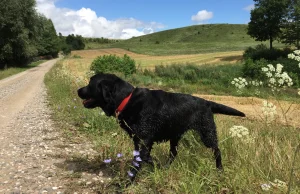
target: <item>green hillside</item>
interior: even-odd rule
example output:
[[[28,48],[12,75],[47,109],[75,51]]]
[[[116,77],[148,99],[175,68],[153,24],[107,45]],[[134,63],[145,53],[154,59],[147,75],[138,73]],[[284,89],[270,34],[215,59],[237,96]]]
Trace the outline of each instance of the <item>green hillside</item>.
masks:
[[[227,51],[243,50],[250,46],[254,46],[262,42],[257,42],[247,34],[247,25],[241,24],[209,24],[207,25],[198,25],[175,29],[168,30],[129,39],[110,44],[102,45],[94,45],[90,48],[87,44],[88,49],[94,48],[100,46],[97,48],[110,48],[114,47],[126,49],[137,53],[154,55],[187,54]],[[274,46],[282,45],[274,41]]]

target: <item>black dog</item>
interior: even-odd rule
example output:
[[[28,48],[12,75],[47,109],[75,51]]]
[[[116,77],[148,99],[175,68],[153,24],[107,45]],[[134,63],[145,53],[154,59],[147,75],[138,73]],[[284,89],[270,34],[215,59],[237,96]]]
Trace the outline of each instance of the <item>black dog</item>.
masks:
[[[85,87],[79,89],[78,94],[81,99],[84,99],[83,103],[85,108],[90,108],[101,107],[107,116],[116,116],[120,122],[120,126],[133,138],[135,151],[134,152],[133,166],[128,174],[133,181],[141,165],[142,161],[152,164],[152,160],[150,153],[154,142],[166,141],[170,140],[170,154],[169,165],[177,154],[177,148],[178,142],[183,134],[190,129],[196,130],[199,134],[205,146],[213,149],[217,168],[222,170],[221,153],[218,147],[217,133],[213,115],[215,113],[244,117],[245,114],[237,110],[224,105],[186,94],[175,93],[171,93],[159,90],[151,90],[144,88],[135,88],[127,82],[112,74],[101,74],[91,77],[89,84]]]

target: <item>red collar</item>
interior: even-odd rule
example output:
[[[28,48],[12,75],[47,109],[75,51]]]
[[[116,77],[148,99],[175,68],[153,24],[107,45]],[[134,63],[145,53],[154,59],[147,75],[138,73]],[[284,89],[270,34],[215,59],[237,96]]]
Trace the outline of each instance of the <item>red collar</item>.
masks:
[[[124,108],[126,106],[132,95],[132,93],[129,93],[131,94],[124,99],[123,100],[116,110],[117,111],[115,111],[117,115],[120,114],[120,113]]]

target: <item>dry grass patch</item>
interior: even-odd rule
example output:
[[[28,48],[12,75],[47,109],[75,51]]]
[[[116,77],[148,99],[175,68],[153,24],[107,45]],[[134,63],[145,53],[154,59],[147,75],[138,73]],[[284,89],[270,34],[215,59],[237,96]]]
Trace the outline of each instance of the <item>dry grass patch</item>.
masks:
[[[184,64],[188,63],[192,63],[197,65],[208,64],[213,64],[221,62],[225,64],[234,63],[242,59],[242,55],[243,51],[218,52],[214,53],[198,54],[185,55],[159,56],[153,56],[134,53],[127,50],[116,48],[111,49],[88,50],[78,51],[73,51],[71,56],[77,55],[81,56],[81,59],[74,59],[74,61],[79,61],[83,64],[89,65],[97,56],[114,54],[118,56],[122,56],[126,54],[135,60],[141,68],[152,68],[158,65],[168,65],[176,63]]]
[[[262,120],[264,119],[264,115],[262,109],[262,104],[264,100],[259,98],[253,97],[240,97],[226,96],[208,95],[204,95],[194,94],[194,96],[197,96],[202,98],[220,103],[221,103],[228,106],[233,107],[245,113],[248,118],[258,120]],[[275,123],[287,124],[294,127],[300,127],[300,104],[298,104],[286,101],[278,100],[267,100],[272,103],[277,107],[277,111]]]

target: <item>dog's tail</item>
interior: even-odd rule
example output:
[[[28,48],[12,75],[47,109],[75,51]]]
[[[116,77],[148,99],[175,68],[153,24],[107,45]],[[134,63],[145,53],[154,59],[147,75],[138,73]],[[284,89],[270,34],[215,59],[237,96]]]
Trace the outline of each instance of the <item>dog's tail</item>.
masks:
[[[216,114],[222,114],[234,116],[238,116],[245,117],[246,115],[242,112],[230,107],[220,104],[210,101],[208,101],[210,105],[212,112]]]

